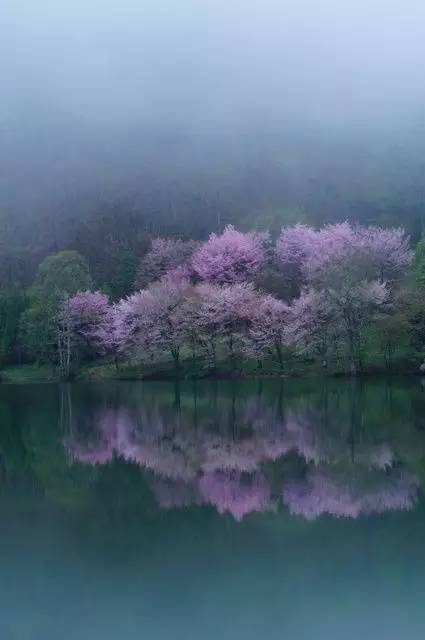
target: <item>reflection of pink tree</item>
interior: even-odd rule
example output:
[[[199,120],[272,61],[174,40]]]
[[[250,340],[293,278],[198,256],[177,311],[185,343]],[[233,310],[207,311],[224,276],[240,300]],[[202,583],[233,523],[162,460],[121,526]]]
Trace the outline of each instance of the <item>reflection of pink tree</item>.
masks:
[[[246,399],[240,418],[240,424],[250,429],[250,437],[233,438],[230,430],[224,433],[204,433],[202,443],[203,451],[200,457],[203,472],[226,471],[252,472],[260,469],[264,463],[274,461],[292,451],[296,453],[307,461],[317,461],[321,459],[320,443],[315,433],[314,426],[307,420],[303,420],[301,416],[288,411],[285,420],[277,420],[272,411],[258,406],[254,399]]]
[[[199,493],[196,483],[186,482],[179,480],[171,480],[167,478],[162,478],[156,475],[151,479],[150,486],[160,507],[166,509],[188,507],[194,505],[199,505],[203,503]]]
[[[66,445],[73,457],[88,464],[105,463],[115,455],[129,461],[133,462],[153,471],[163,477],[172,479],[189,481],[196,477],[196,469],[192,463],[189,443],[182,440],[180,436],[171,437],[167,432],[167,427],[159,414],[149,413],[149,428],[137,428],[137,419],[124,409],[111,409],[98,412],[92,416],[91,437],[83,439],[76,437],[67,440]]]
[[[293,513],[313,518],[325,513],[336,516],[356,517],[362,514],[409,508],[414,504],[417,488],[417,479],[393,466],[398,456],[397,448],[392,449],[385,442],[367,441],[366,436],[354,445],[349,439],[351,432],[349,424],[341,424],[341,414],[326,406],[321,409],[304,401],[282,411],[270,402],[264,403],[259,395],[246,398],[230,414],[228,405],[223,404],[215,422],[211,422],[211,412],[198,416],[195,429],[183,405],[178,414],[164,411],[158,405],[146,403],[135,411],[126,408],[97,410],[78,427],[78,413],[74,412],[66,445],[72,456],[86,464],[104,464],[117,456],[151,471],[149,482],[159,504],[165,508],[207,503],[215,505],[219,513],[230,512],[238,520],[248,512],[272,509],[271,491],[265,473],[273,470],[270,464],[292,452],[298,456],[297,473],[306,473],[302,480],[286,479],[282,490],[283,499]],[[283,465],[286,474],[292,466]]]
[[[174,423],[175,416],[162,415],[160,411],[145,408],[134,415],[124,409],[99,411],[92,416],[92,437],[82,442],[77,438],[67,444],[75,457],[87,462],[95,462],[110,459],[114,453],[139,464],[164,477],[191,481],[198,474],[218,471],[256,472],[264,462],[275,460],[291,451],[295,451],[307,461],[318,461],[325,458],[320,449],[320,443],[315,434],[314,423],[288,410],[285,421],[277,421],[272,409],[261,408],[253,398],[244,402],[238,421],[243,428],[250,431],[249,437],[235,437],[230,424],[224,431],[218,432],[212,429],[208,420],[198,426],[196,431],[181,424]],[[219,421],[226,425],[226,416],[222,415]]]
[[[68,441],[67,445],[74,456],[88,462],[102,461],[111,458],[114,452],[128,460],[132,460],[164,477],[185,480],[194,479],[198,474],[218,471],[256,472],[264,463],[273,461],[293,451],[307,463],[321,464],[355,463],[360,469],[391,469],[394,459],[394,452],[387,444],[362,441],[354,449],[346,444],[347,433],[326,416],[314,411],[286,409],[285,418],[278,420],[272,409],[259,405],[255,399],[248,398],[244,403],[237,418],[238,426],[245,434],[237,435],[224,414],[217,419],[226,426],[225,430],[216,431],[208,420],[199,422],[195,431],[185,420],[177,424],[175,415],[163,415],[158,409],[146,407],[134,414],[124,409],[109,409],[98,411],[91,417],[91,435],[83,441],[77,437]]]
[[[104,464],[113,459],[113,454],[118,452],[122,445],[122,440],[127,441],[129,427],[131,424],[131,419],[127,411],[123,409],[104,409],[96,412],[91,416],[90,435],[84,438],[75,436],[66,438],[65,445],[72,457],[86,464]]]
[[[270,499],[270,488],[265,478],[259,473],[247,475],[243,475],[237,472],[232,473],[217,472],[213,473],[208,473],[202,476],[199,481],[199,488],[202,496],[206,502],[214,505],[220,513],[230,512],[236,520],[241,520],[247,513],[258,511],[260,512],[274,508]]]
[[[292,449],[305,459],[307,463],[312,462],[316,465],[321,463],[338,464],[354,464],[360,468],[381,470],[390,469],[398,457],[393,447],[388,442],[376,440],[376,433],[372,429],[369,434],[369,440],[364,433],[362,438],[352,440],[352,405],[351,401],[345,408],[347,413],[342,413],[342,407],[335,397],[335,403],[330,400],[331,396],[322,407],[307,403],[304,397],[301,402],[296,401],[285,413],[285,433],[278,439],[293,444]]]
[[[346,473],[336,472],[329,469],[315,469],[309,472],[306,478],[301,481],[289,481],[283,488],[283,499],[292,514],[301,515],[308,519],[314,519],[320,515],[327,514],[338,517],[358,518],[361,514],[380,513],[393,510],[409,510],[415,502],[418,488],[418,481],[413,475],[394,472],[390,475],[369,472],[363,473],[357,469],[348,478]]]

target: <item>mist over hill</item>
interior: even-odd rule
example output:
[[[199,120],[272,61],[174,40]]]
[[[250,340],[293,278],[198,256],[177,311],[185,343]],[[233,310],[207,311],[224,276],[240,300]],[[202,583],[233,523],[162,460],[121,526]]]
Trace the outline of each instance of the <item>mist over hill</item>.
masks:
[[[46,254],[65,248],[77,248],[94,264],[102,260],[97,253],[121,250],[143,254],[149,236],[166,235],[201,238],[231,222],[244,229],[266,227],[277,233],[282,224],[304,221],[314,224],[346,219],[368,223],[405,225],[416,241],[421,234],[425,209],[424,178],[424,115],[425,96],[420,63],[424,55],[423,29],[425,8],[417,1],[404,10],[399,3],[361,2],[344,6],[332,0],[284,3],[273,0],[258,2],[135,1],[58,3],[46,0],[41,8],[28,0],[6,0],[0,27],[0,216],[1,280],[30,282],[38,263]]]

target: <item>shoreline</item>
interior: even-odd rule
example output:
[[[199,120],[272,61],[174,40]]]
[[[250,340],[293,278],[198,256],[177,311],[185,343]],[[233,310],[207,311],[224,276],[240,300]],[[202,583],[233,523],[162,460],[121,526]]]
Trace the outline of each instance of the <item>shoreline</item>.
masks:
[[[69,380],[63,380],[49,367],[31,364],[6,367],[0,371],[0,384],[48,383],[71,382],[107,382],[111,381],[136,382],[179,382],[198,381],[279,380],[292,380],[359,379],[383,377],[391,378],[399,376],[425,378],[418,369],[407,366],[389,368],[369,367],[354,374],[346,371],[324,370],[314,367],[283,372],[269,371],[242,370],[235,372],[224,369],[220,369],[215,372],[208,372],[203,375],[198,372],[182,370],[179,376],[175,371],[161,369],[155,371],[124,367],[118,371],[110,366],[99,366],[81,369],[76,376]]]

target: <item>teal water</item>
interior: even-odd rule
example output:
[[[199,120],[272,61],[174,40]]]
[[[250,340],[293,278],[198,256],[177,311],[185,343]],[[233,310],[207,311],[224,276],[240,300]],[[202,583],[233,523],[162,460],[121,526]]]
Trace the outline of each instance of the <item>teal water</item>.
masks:
[[[422,491],[425,478],[425,393],[419,379],[386,380],[276,381],[169,383],[95,383],[89,384],[0,386],[0,640],[233,639],[423,639],[425,626],[425,511]]]

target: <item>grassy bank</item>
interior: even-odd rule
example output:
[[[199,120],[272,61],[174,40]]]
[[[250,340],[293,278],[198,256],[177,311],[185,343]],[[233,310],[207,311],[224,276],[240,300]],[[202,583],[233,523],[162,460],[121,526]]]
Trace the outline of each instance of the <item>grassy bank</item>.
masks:
[[[236,364],[226,360],[219,362],[214,370],[188,360],[183,360],[177,369],[172,361],[148,364],[132,364],[124,361],[117,368],[113,362],[99,361],[82,366],[76,374],[75,380],[172,380],[177,378],[186,379],[221,378],[280,377],[328,377],[349,375],[349,367],[345,361],[329,362],[324,366],[320,360],[294,358],[285,363],[283,370],[273,361],[263,361],[261,368],[256,361],[246,361]],[[399,356],[388,366],[384,359],[375,357],[371,354],[365,358],[359,375],[417,374],[423,355],[409,352]],[[27,383],[60,381],[58,373],[50,367],[33,364],[26,364],[3,368],[0,373],[0,381],[4,383]]]
[[[3,368],[0,372],[0,382],[7,383],[25,383],[48,382],[58,381],[57,373],[51,367],[43,365],[39,366],[36,364],[25,364],[21,365],[16,365]]]

